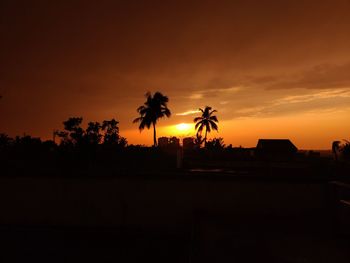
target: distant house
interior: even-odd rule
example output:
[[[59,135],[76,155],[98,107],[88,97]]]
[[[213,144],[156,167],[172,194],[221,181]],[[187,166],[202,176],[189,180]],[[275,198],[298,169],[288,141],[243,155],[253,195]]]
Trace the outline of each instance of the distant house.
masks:
[[[289,160],[295,157],[297,153],[298,150],[296,146],[288,139],[259,139],[256,147],[256,151],[255,152],[257,157],[266,160]]]
[[[195,145],[194,142],[194,138],[192,137],[187,137],[183,139],[183,148],[186,149],[193,149]]]
[[[180,145],[180,140],[178,138],[174,137],[161,137],[159,138],[158,139],[158,146],[161,148],[178,148]]]
[[[180,139],[177,139],[179,138],[172,136],[174,137],[170,137],[169,140],[169,146],[176,147],[177,149],[180,145]]]
[[[169,139],[166,137],[162,137],[158,138],[158,146],[161,147],[167,147],[169,144]]]

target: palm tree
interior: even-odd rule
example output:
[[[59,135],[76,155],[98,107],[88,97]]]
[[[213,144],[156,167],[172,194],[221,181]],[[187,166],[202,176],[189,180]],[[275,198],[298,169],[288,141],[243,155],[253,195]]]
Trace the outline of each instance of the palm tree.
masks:
[[[154,134],[153,138],[154,142],[154,146],[157,146],[156,129],[156,124],[159,119],[165,116],[170,118],[171,113],[167,106],[168,101],[169,101],[168,97],[159,92],[154,93],[153,97],[150,92],[145,93],[146,98],[146,102],[136,110],[141,116],[137,118],[132,123],[140,123],[139,126],[140,133],[146,126],[148,130],[152,124],[153,128]]]
[[[216,116],[212,115],[213,113],[217,112],[216,110],[212,110],[212,108],[208,106],[207,105],[204,109],[204,110],[200,108],[199,110],[202,112],[202,115],[203,116],[194,118],[194,122],[196,123],[195,128],[197,130],[197,134],[201,134],[203,130],[204,127],[205,129],[205,134],[204,138],[205,146],[207,143],[207,135],[208,131],[210,134],[211,130],[215,130],[218,131],[218,127],[216,123],[218,123],[218,120]]]

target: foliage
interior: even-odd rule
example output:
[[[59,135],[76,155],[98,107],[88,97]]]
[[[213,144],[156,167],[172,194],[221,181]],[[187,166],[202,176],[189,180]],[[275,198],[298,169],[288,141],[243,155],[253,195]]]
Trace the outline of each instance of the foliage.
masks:
[[[119,122],[114,119],[110,120],[103,120],[102,125],[98,122],[89,122],[85,131],[81,126],[83,119],[80,117],[72,117],[63,122],[64,126],[64,131],[55,131],[55,135],[61,138],[61,142],[60,145],[64,147],[71,147],[76,148],[83,147],[96,146],[102,144],[106,146],[117,146],[122,148],[127,146],[127,140],[119,135],[119,129],[118,124]]]
[[[78,141],[81,140],[84,133],[83,129],[80,126],[82,122],[83,118],[81,117],[72,117],[74,118],[69,118],[67,121],[63,122],[64,126],[64,129],[69,132],[69,136],[76,142],[80,142]]]
[[[216,116],[212,114],[218,111],[212,109],[212,108],[208,106],[207,106],[203,109],[199,109],[202,113],[203,114],[199,117],[194,118],[194,122],[196,123],[195,128],[197,131],[197,137],[198,139],[198,134],[201,135],[203,130],[204,129],[205,129],[205,133],[204,138],[205,146],[207,143],[207,135],[208,131],[210,134],[211,130],[218,130],[218,125],[217,127],[218,120]]]
[[[83,118],[81,117],[72,117],[67,120],[63,122],[64,127],[64,131],[55,131],[54,134],[61,138],[61,144],[64,145],[77,145],[82,143],[83,141],[84,131],[80,126],[82,122]]]
[[[199,149],[204,141],[204,139],[203,139],[201,134],[197,133],[196,136],[196,138],[194,140],[195,147]]]
[[[8,134],[0,133],[0,147],[6,147],[10,145],[13,141],[14,140],[7,135]]]
[[[210,150],[222,150],[226,147],[225,146],[223,138],[219,137],[220,138],[213,138],[213,139],[208,141],[206,145],[206,148]]]
[[[341,141],[333,141],[332,144],[332,152],[336,161],[338,160],[338,152],[340,151],[341,147]]]
[[[101,130],[102,128],[101,124],[98,122],[89,122],[85,134],[87,141],[88,144],[96,145],[100,143],[102,138]]]
[[[124,148],[127,147],[128,143],[127,139],[124,137],[119,137],[119,139],[117,143],[117,144],[120,148]]]
[[[343,141],[345,142],[341,147],[341,151],[343,155],[343,156],[345,159],[349,159],[350,157],[350,141],[346,140]]]
[[[118,144],[119,139],[120,141],[119,132],[119,128],[118,126],[119,122],[114,119],[113,119],[109,121],[107,120],[103,121],[102,125],[102,129],[104,132],[104,144],[108,144],[109,145],[114,144]]]
[[[171,113],[167,106],[168,101],[169,101],[168,97],[159,92],[157,92],[153,95],[149,92],[145,94],[146,98],[146,102],[136,110],[139,113],[140,117],[134,119],[133,123],[139,123],[139,130],[141,131],[145,128],[149,129],[152,124],[154,132],[154,146],[157,146],[156,128],[156,124],[159,119],[165,117],[170,117]]]

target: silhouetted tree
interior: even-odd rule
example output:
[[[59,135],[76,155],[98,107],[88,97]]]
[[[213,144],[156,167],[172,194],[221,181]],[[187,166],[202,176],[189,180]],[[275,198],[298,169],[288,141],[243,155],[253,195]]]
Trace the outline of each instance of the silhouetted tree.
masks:
[[[153,95],[149,92],[145,94],[146,98],[146,102],[136,110],[141,116],[137,118],[132,123],[140,123],[139,126],[140,133],[146,126],[148,130],[152,124],[153,127],[154,137],[153,139],[154,141],[154,146],[157,146],[156,128],[156,124],[159,119],[165,116],[170,118],[171,113],[167,106],[168,101],[169,101],[168,97],[159,92],[157,92]]]
[[[61,142],[60,143],[64,145],[66,145],[70,143],[71,143],[71,142],[68,137],[69,133],[65,131],[63,131],[55,130],[54,133],[54,137],[56,137],[56,136],[60,138],[61,140]],[[56,140],[55,141],[56,143]]]
[[[350,141],[346,140],[344,140],[345,142],[343,146],[341,148],[342,154],[345,159],[346,159],[350,158]]]
[[[105,133],[104,138],[104,143],[107,144],[117,144],[119,140],[119,128],[118,126],[119,122],[114,119],[113,119],[109,121],[107,120],[103,121],[102,125],[102,129]]]
[[[208,141],[206,147],[207,149],[216,150],[221,150],[225,148],[225,146],[223,138],[219,137],[220,138],[213,138],[213,139]]]
[[[8,136],[7,134],[1,133],[0,136],[0,147],[6,147],[10,145],[13,140],[13,139]]]
[[[29,135],[25,135],[21,137],[20,136],[16,136],[14,142],[16,146],[16,148],[28,153],[28,151],[33,155],[28,157],[34,157],[35,155],[35,153],[37,153],[41,146],[41,142],[42,143],[40,138],[33,137]]]
[[[194,140],[194,143],[196,148],[200,148],[202,144],[204,141],[204,139],[203,139],[201,134],[197,132],[196,136]]]
[[[125,137],[121,137],[120,135],[118,142],[118,146],[121,148],[123,148],[127,146],[128,144],[127,139]]]
[[[99,122],[89,122],[86,130],[86,134],[87,142],[90,144],[96,145],[100,143],[101,142],[102,134],[100,133],[102,128],[102,127]]]
[[[340,149],[340,143],[342,142],[338,141],[333,141],[332,146],[332,152],[336,161],[338,161],[338,153]]]
[[[107,120],[103,121],[102,128],[104,132],[104,137],[103,144],[109,146],[117,146],[118,148],[122,148],[126,147],[128,143],[126,138],[120,136],[119,133],[119,128],[118,126],[119,122],[114,119],[110,120]]]
[[[197,130],[197,134],[199,134],[201,135],[204,128],[205,128],[205,133],[204,138],[205,146],[207,143],[207,135],[208,131],[210,134],[211,130],[218,130],[218,127],[216,123],[218,123],[218,120],[216,116],[212,115],[213,113],[217,112],[216,110],[212,110],[212,108],[208,106],[207,105],[204,109],[204,110],[200,108],[199,110],[202,112],[202,116],[194,118],[194,122],[196,123],[195,128]]]
[[[72,117],[65,121],[63,122],[65,131],[56,131],[56,135],[62,139],[62,143],[67,144],[71,143],[71,144],[75,145],[80,144],[83,142],[84,136],[84,131],[80,126],[82,122],[83,118],[81,117]]]

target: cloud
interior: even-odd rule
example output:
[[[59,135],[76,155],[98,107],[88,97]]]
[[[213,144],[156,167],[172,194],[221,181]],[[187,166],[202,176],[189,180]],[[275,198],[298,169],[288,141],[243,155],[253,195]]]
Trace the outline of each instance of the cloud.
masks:
[[[201,91],[201,92],[205,93],[204,92],[210,93],[208,92],[222,92],[235,93],[241,90],[243,88],[241,87],[231,87],[229,88],[214,88]]]
[[[322,99],[339,98],[350,98],[350,89],[336,89],[332,90],[328,90],[324,91],[314,92],[310,94],[301,95],[287,96],[283,98],[282,97],[279,101],[275,102],[275,105],[277,105],[289,103],[300,103],[309,102]]]
[[[183,112],[179,113],[176,113],[177,116],[184,116],[196,114],[200,111],[198,110],[190,110],[188,111]]]
[[[199,93],[195,93],[191,95],[187,98],[194,100],[202,99],[203,98],[203,94]]]
[[[215,81],[215,74],[210,74],[206,75],[206,81],[202,80],[201,85],[197,86],[197,89],[192,91],[189,102],[183,102],[188,108],[193,107],[196,99],[219,110],[223,119],[229,119],[288,115],[298,113],[324,110],[329,111],[333,108],[337,108],[341,110],[345,109],[346,105],[350,103],[350,66],[350,61],[343,63],[335,64],[327,63],[329,64],[320,63],[314,66],[302,67],[297,70],[281,71],[265,72],[257,73],[247,76],[230,73],[229,70],[223,71],[221,76],[224,81],[218,83],[218,87],[214,87]],[[178,116],[191,115],[193,112],[190,110],[178,113]]]
[[[261,99],[258,101],[252,102],[252,106],[239,108],[232,112],[232,118],[259,117],[267,117],[281,115],[287,115],[304,112],[304,113],[327,112],[335,112],[342,111],[349,109],[350,101],[350,89],[341,88],[339,89],[332,89],[317,91],[309,91],[308,89],[306,94],[277,96],[273,101],[266,98],[273,96],[274,91],[269,91],[270,94],[265,98]]]
[[[246,80],[250,85],[255,86],[259,86],[266,89],[293,89],[297,88],[308,89],[319,89],[342,88],[346,88],[350,87],[350,61],[342,64],[319,64],[312,67],[305,68],[296,72],[291,72],[288,74],[274,75],[270,75],[247,78]]]
[[[238,92],[243,89],[241,88],[243,87],[230,87],[228,88],[211,88],[203,89],[195,91],[195,93],[191,94],[188,98],[192,100],[198,100],[209,97],[215,97],[219,96],[223,93],[228,94],[233,94]]]

